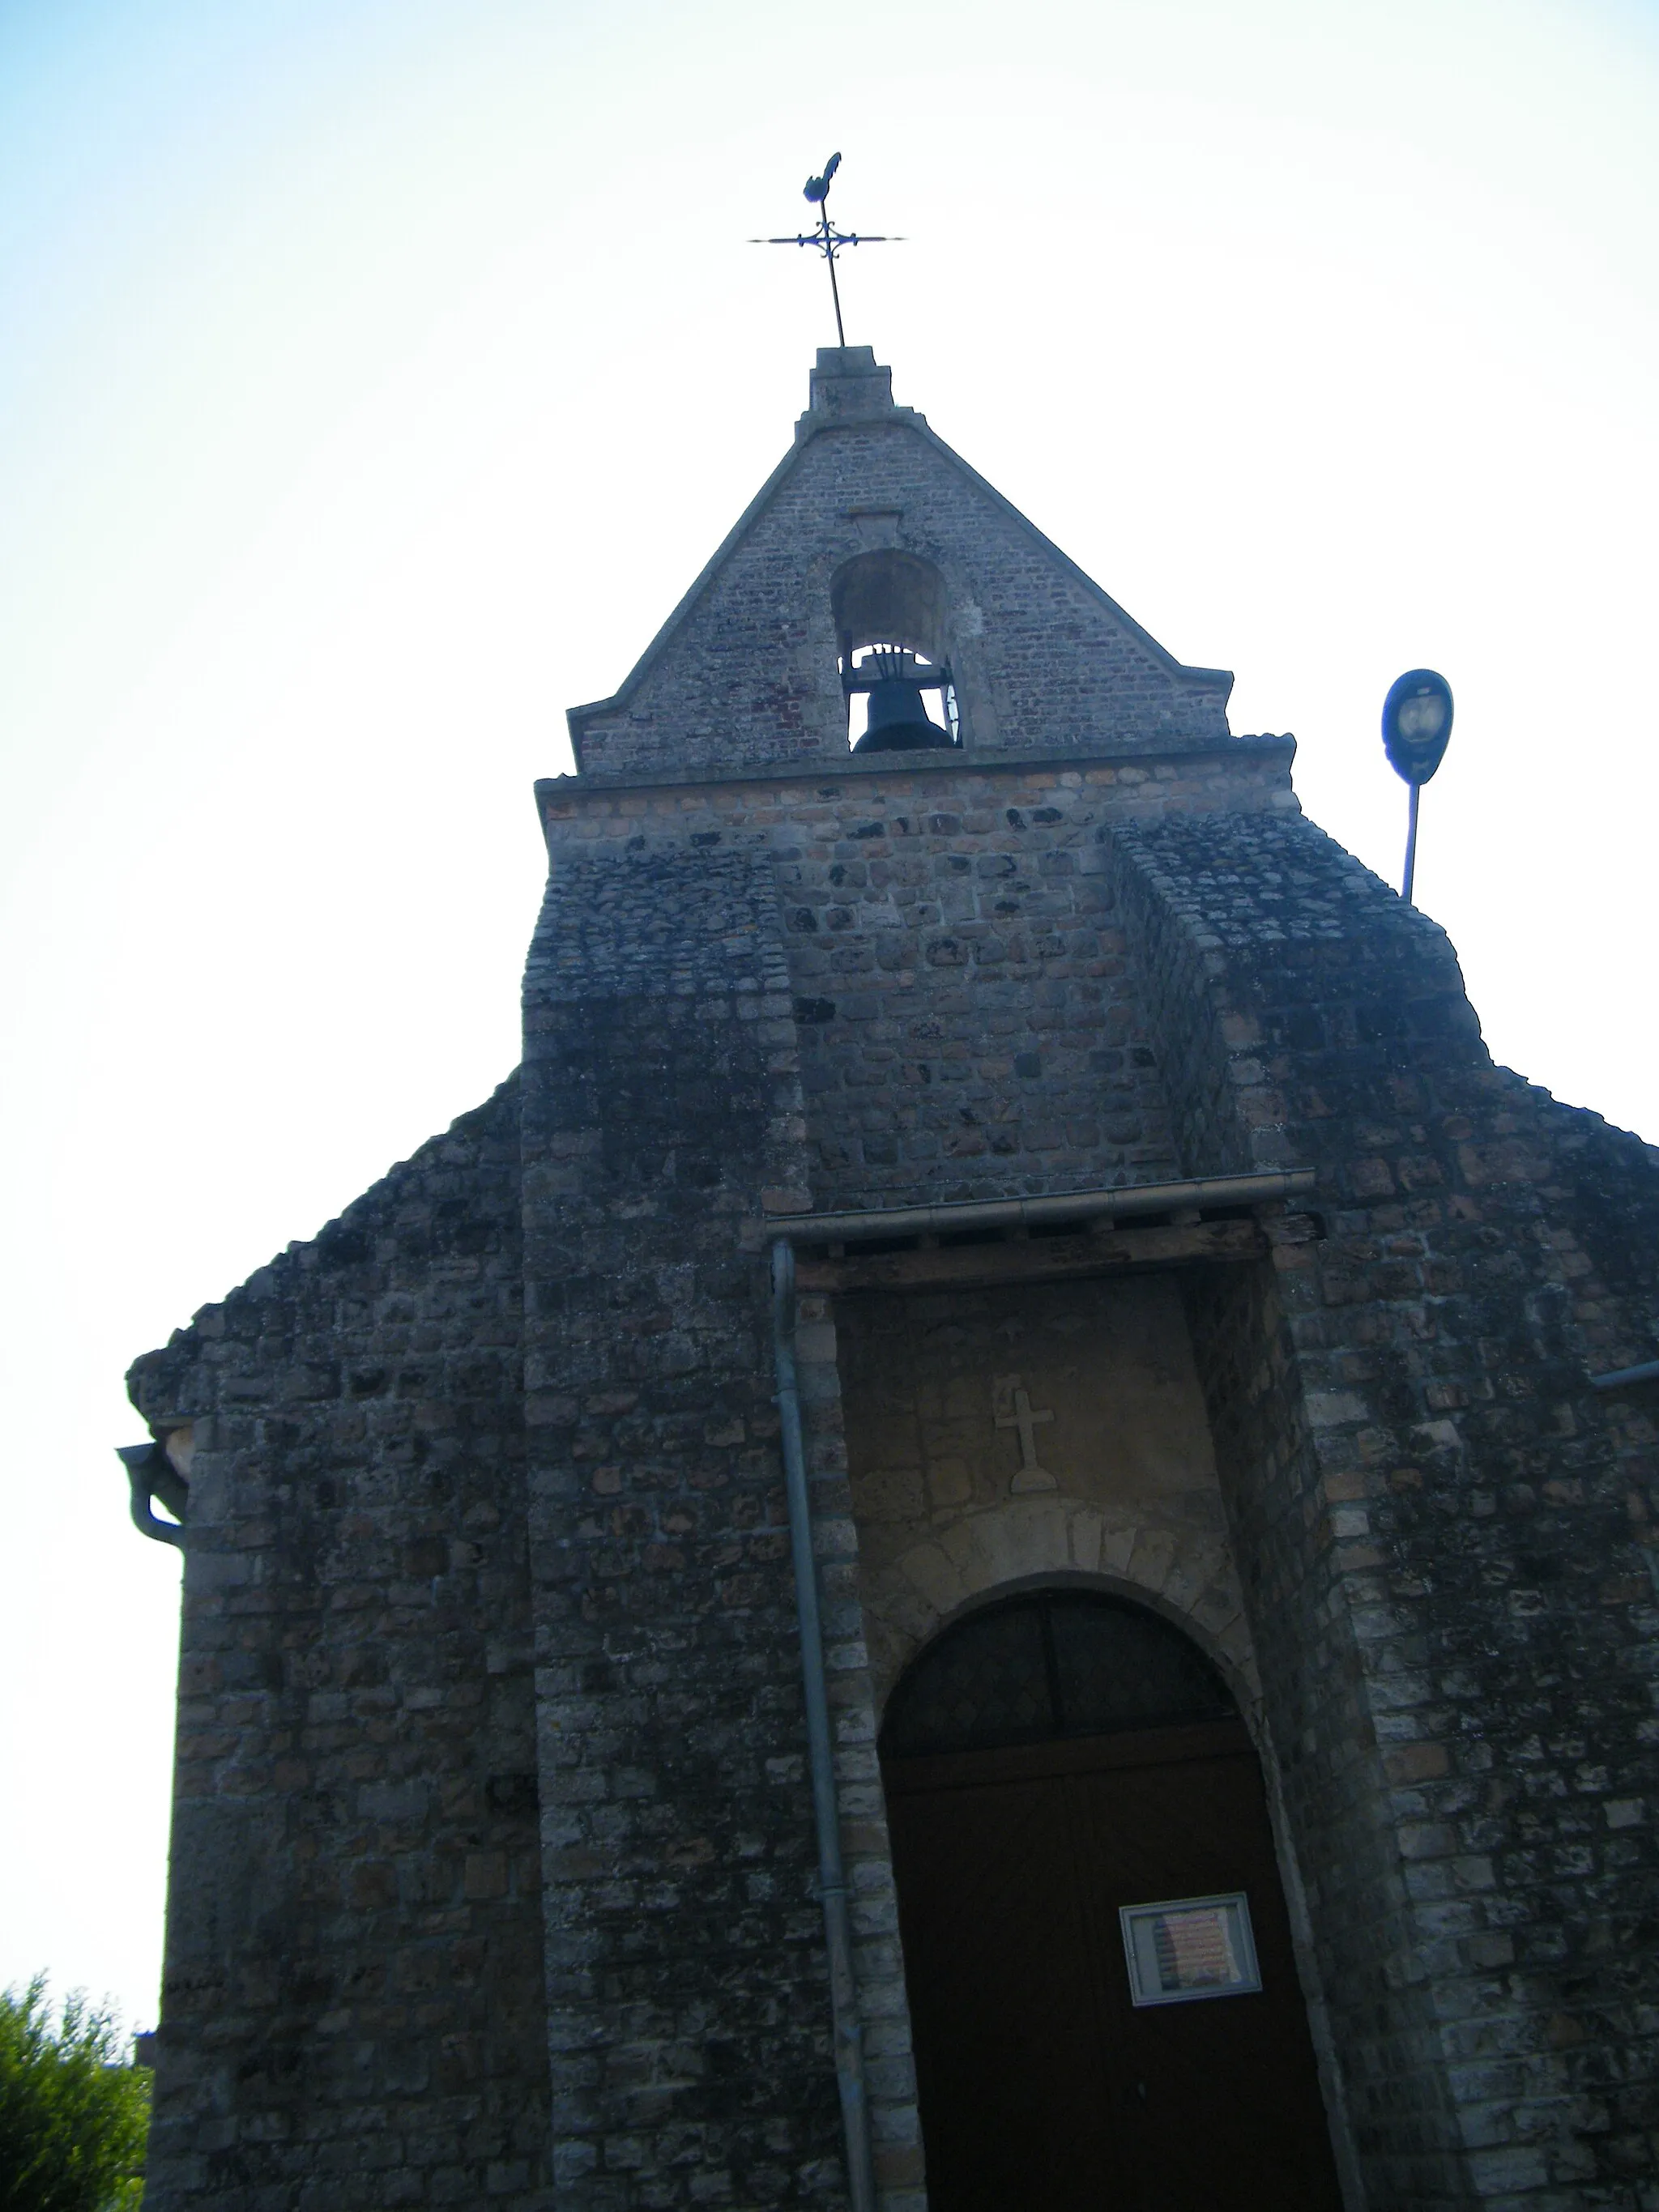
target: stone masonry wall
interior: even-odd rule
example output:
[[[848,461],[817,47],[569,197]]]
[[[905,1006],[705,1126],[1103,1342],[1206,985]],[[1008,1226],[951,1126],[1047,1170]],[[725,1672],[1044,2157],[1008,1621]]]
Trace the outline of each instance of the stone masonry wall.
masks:
[[[1176,1617],[1222,1665],[1252,1717],[1260,1695],[1234,1562],[1229,1553],[1212,1449],[1176,1275],[1158,1273],[987,1290],[851,1295],[836,1301],[836,1340],[871,1672],[882,1705],[915,1652],[963,1607],[998,1587],[1037,1576],[1100,1577]],[[1010,1421],[1013,1391],[1024,1388],[1037,1416],[1040,1461],[1050,1486],[1012,1489],[1023,1454]]]
[[[740,1233],[773,1208],[804,1203],[803,1129],[787,967],[768,858],[635,816],[605,821],[609,837],[554,836],[548,897],[526,976],[525,1203],[529,1436],[556,2180],[568,2212],[718,2205],[739,2211],[846,2203],[805,1738],[799,1652],[773,1391],[765,1255]],[[878,1799],[868,1693],[838,1698],[847,1850],[857,1884],[856,1965],[872,2047],[871,2097],[885,2212],[919,2212],[920,2156],[890,1883],[864,1877],[873,1855],[858,1794]],[[851,1590],[845,1488],[832,1423],[814,1452],[830,1638],[845,1642]]]
[[[1130,972],[1100,841],[1117,787],[1103,783],[1109,771],[1070,775],[884,778],[880,788],[838,787],[833,799],[792,808],[789,843],[775,846],[794,983],[815,1199],[823,1206],[870,1205],[1170,1178],[1179,1171],[1158,1060]]]
[[[1586,1375],[1651,1355],[1659,1305],[1659,1155],[1490,1065],[1443,935],[1313,829],[1263,817],[1168,822],[1115,840],[1122,896],[1193,1164],[1316,1165],[1327,1235],[1279,1243],[1271,1270],[1218,1273],[1192,1297],[1194,1332],[1274,1738],[1372,2206],[1651,2207],[1659,2162],[1656,1975],[1659,1605],[1646,1554],[1656,1473],[1651,1413],[1592,1393]]]
[[[1132,967],[1107,853],[1111,824],[1190,809],[1292,808],[1285,741],[1251,739],[1161,760],[991,767],[955,760],[853,769],[809,784],[791,779],[609,792],[568,778],[538,787],[550,836],[560,842],[685,840],[691,853],[767,854],[783,926],[805,1114],[805,1175],[819,1208],[956,1199],[1170,1178],[1182,1170],[1148,1012]]]
[[[304,2203],[340,2212],[488,2203],[516,2212],[545,2205],[548,2098],[524,1503],[517,1085],[510,1084],[352,1206],[312,1243],[294,1247],[131,1371],[133,1401],[152,1421],[194,1420],[166,1966],[147,2203],[152,2212],[261,2212]]]
[[[1158,761],[977,770],[961,762],[624,790],[573,779],[539,787],[550,849],[549,892],[526,975],[526,1373],[556,2172],[562,2202],[610,2212],[710,2201],[745,2207],[837,2202],[842,2187],[790,1579],[768,1337],[764,1224],[830,1202],[1012,1188],[1175,1172],[1153,1055],[1141,1052],[1125,958],[1097,894],[1105,823],[1196,803],[1285,805],[1288,746],[1274,739]],[[806,1297],[799,1344],[879,2177],[889,2212],[920,2212],[921,2157],[832,1326],[823,1300]],[[1077,1091],[1080,1115],[1058,1146],[1024,1103],[1046,1079]],[[937,1067],[900,1085],[896,1033]],[[1102,1093],[1134,1127],[1077,1127]],[[1034,1085],[1011,1048],[1018,1048],[1049,1054]],[[990,1133],[947,1151],[947,1139],[988,1122]]]
[[[830,596],[834,572],[855,555],[890,545],[930,562],[944,578],[950,605],[949,646],[969,751],[1164,750],[1177,744],[1225,741],[1229,676],[1178,665],[907,410],[891,408],[890,382],[851,416],[822,404],[843,380],[842,366],[868,349],[821,356],[813,408],[802,420],[800,441],[615,700],[572,711],[583,772],[607,779],[846,759],[848,741]]]

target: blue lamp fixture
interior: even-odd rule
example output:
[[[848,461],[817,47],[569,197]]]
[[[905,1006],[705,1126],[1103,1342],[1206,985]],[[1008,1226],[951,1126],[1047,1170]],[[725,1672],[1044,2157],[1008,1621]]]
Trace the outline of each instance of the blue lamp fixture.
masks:
[[[1413,896],[1420,789],[1437,772],[1447,749],[1453,720],[1453,695],[1445,679],[1433,670],[1418,669],[1403,673],[1389,690],[1382,709],[1382,729],[1386,754],[1391,765],[1410,787],[1408,829],[1401,896],[1409,902]]]

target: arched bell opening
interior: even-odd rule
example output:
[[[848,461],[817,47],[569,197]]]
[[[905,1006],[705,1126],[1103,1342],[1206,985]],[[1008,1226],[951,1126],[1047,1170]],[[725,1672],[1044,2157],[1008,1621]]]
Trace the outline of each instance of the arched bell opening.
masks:
[[[1074,2212],[1120,2203],[1181,2212],[1338,2212],[1341,2201],[1259,1765],[1231,1693],[1211,1660],[1171,1621],[1127,1599],[1059,1584],[1026,1590],[958,1617],[921,1650],[893,1689],[879,1737],[915,2046],[931,2212],[997,2212],[1014,2203]]]
[[[831,603],[837,639],[839,674],[848,714],[848,740],[853,750],[863,753],[954,747],[960,743],[960,714],[948,657],[948,599],[943,577],[931,562],[890,546],[863,553],[843,563],[831,580]]]

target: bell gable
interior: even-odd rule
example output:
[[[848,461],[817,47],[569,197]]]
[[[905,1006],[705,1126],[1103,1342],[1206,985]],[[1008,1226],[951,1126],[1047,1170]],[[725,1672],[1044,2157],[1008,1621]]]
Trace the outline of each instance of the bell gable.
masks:
[[[888,686],[869,712],[926,716],[963,754],[1065,755],[1177,750],[1226,740],[1229,672],[1183,665],[928,428],[923,416],[892,402],[890,374],[868,348],[822,349],[793,445],[614,697],[570,709],[569,725],[580,772],[606,780],[845,763],[863,722],[862,696]],[[923,709],[896,706],[895,684],[922,687]],[[878,668],[869,652],[879,645],[891,658]]]

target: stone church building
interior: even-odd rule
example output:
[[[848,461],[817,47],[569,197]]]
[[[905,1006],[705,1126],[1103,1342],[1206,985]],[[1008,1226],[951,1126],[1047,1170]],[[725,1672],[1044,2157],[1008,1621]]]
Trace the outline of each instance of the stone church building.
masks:
[[[185,1546],[179,1739],[150,2212],[368,2212],[452,2206],[547,2212],[1306,2212],[1659,2207],[1659,1153],[1492,1065],[1445,935],[1300,816],[1288,737],[1231,734],[1225,672],[1179,664],[937,436],[862,348],[822,353],[791,449],[615,696],[571,711],[577,771],[537,786],[550,873],[524,981],[523,1065],[490,1098],[132,1370],[151,1443],[126,1450],[140,1525]]]

